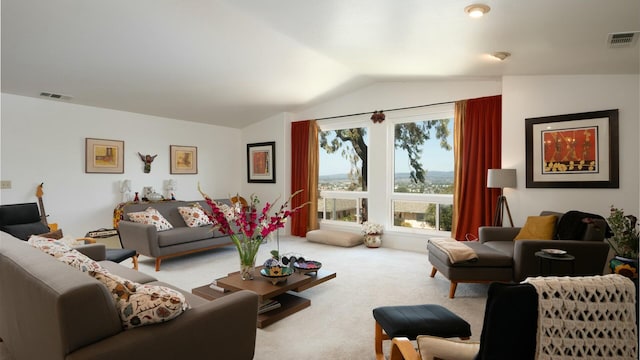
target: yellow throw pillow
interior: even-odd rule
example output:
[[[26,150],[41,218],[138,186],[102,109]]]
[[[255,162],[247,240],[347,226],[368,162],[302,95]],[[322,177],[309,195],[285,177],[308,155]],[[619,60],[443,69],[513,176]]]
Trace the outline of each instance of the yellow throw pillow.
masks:
[[[513,240],[521,240],[525,239],[532,240],[552,240],[555,233],[555,228],[557,220],[557,216],[553,215],[549,215],[547,216],[529,216],[527,219],[525,224],[517,235]]]

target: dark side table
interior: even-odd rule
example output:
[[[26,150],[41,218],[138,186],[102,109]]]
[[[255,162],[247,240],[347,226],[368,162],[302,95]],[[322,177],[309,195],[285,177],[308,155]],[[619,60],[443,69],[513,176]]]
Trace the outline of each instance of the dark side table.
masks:
[[[554,264],[559,265],[562,263],[568,264],[570,267],[570,272],[564,275],[575,275],[575,256],[568,254],[558,255],[550,254],[543,251],[539,251],[534,254],[539,260],[539,268],[541,276],[549,276],[560,275],[556,270],[556,274],[552,270]],[[543,271],[546,263],[547,272]]]

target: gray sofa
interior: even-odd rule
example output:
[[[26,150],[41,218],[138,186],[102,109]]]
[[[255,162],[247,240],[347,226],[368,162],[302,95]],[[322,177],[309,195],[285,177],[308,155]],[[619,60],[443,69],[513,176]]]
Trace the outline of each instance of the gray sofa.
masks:
[[[549,248],[564,250],[575,257],[574,268],[574,275],[601,275],[604,271],[609,251],[609,245],[604,240],[607,225],[605,220],[600,218],[594,218],[591,223],[584,224],[584,228],[574,240],[557,240],[513,240],[520,231],[521,227],[499,227],[487,226],[479,228],[479,241],[464,242],[476,252],[478,260],[452,263],[444,252],[431,243],[427,246],[429,262],[432,266],[431,278],[435,276],[438,271],[451,282],[450,286],[449,297],[454,299],[457,283],[519,282],[530,276],[541,276],[540,261],[534,254],[542,249]],[[562,219],[565,214],[551,211],[544,211],[539,215],[555,215],[559,218],[556,223],[556,234],[561,230],[560,226]]]
[[[258,297],[253,292],[241,291],[214,301],[208,301],[192,294],[182,291],[191,307],[176,318],[167,322],[123,330],[112,296],[102,283],[22,241],[4,232],[0,232],[0,338],[13,359],[90,359],[94,360],[129,359],[253,359],[255,346]],[[108,261],[100,261],[100,265],[117,275],[141,283],[148,283],[176,288],[168,284],[156,281],[153,277]],[[104,259],[105,245],[89,245],[78,249],[96,260]]]
[[[184,255],[200,251],[204,251],[233,244],[230,237],[216,230],[212,230],[211,226],[206,226],[191,228],[187,226],[178,211],[177,207],[186,207],[198,202],[205,210],[210,211],[209,207],[203,199],[198,201],[168,201],[129,203],[122,207],[122,218],[118,225],[118,230],[122,246],[127,249],[133,249],[138,253],[155,259],[155,270],[159,272],[162,259]],[[143,211],[149,207],[153,207],[171,223],[173,229],[162,231],[157,231],[154,225],[141,224],[129,221],[128,213]],[[230,204],[229,199],[218,199],[214,201]]]

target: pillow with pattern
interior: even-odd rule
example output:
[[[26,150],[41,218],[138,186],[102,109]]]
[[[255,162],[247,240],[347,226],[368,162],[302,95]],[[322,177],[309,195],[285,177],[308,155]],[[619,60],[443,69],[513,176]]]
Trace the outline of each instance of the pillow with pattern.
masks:
[[[189,207],[178,207],[178,211],[184,220],[186,225],[189,227],[198,227],[213,224],[202,208],[197,204],[195,204]]]
[[[49,239],[39,236],[34,235],[29,238],[28,243],[37,248],[63,262],[83,272],[94,271],[99,271],[103,269],[100,264],[87,256],[72,248],[60,240]]]
[[[152,225],[156,226],[157,231],[161,231],[173,229],[173,227],[157,210],[152,207],[148,207],[145,211],[128,213],[130,220],[137,223]]]
[[[184,295],[177,291],[169,288],[156,285],[140,284],[123,278],[105,271],[89,272],[92,276],[103,283],[109,290],[115,302],[117,310],[120,316],[122,325],[124,329],[129,329],[141,326],[158,323],[165,322],[175,318],[189,308]]]

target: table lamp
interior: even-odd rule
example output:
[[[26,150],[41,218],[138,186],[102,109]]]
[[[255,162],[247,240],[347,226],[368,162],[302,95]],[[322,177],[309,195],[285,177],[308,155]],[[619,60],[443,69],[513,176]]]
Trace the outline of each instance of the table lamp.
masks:
[[[493,226],[503,226],[503,221],[504,209],[505,206],[511,227],[513,227],[513,223],[507,199],[503,194],[503,188],[515,188],[517,183],[516,174],[516,169],[488,169],[487,182],[487,188],[500,188],[500,194],[497,201],[494,216]]]

